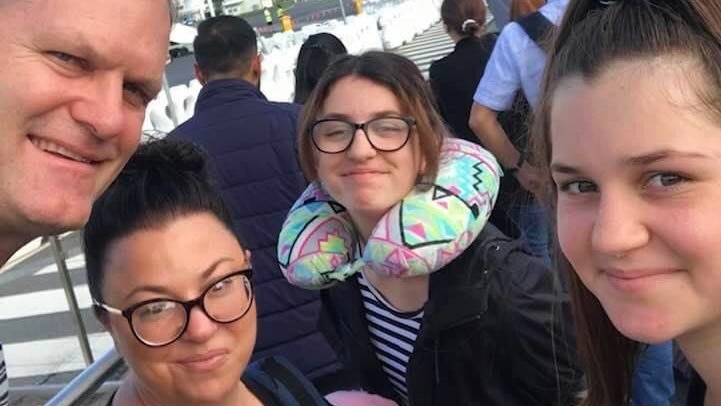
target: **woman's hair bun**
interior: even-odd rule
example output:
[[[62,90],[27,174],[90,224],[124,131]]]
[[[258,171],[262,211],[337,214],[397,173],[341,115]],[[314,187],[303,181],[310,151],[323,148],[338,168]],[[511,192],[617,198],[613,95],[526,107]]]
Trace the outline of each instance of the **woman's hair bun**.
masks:
[[[207,160],[205,152],[199,147],[194,144],[184,141],[167,138],[163,138],[150,141],[141,145],[129,161],[124,171],[127,174],[134,174],[138,175],[142,173],[154,172],[161,169],[179,172],[189,172],[205,176]]]
[[[473,35],[479,31],[481,27],[477,21],[473,19],[466,19],[462,24],[461,29],[461,33],[469,35]]]

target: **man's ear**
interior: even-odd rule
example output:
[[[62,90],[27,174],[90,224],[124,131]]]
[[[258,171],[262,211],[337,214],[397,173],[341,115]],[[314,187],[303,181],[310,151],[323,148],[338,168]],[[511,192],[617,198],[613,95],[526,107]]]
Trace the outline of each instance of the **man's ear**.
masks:
[[[205,74],[202,71],[197,64],[194,64],[194,74],[195,78],[199,81],[201,85],[205,86],[207,83],[207,78]]]
[[[251,65],[251,71],[254,77],[257,78],[258,82],[259,83],[262,72],[262,66],[263,54],[261,53],[257,53],[255,57],[253,59]]]

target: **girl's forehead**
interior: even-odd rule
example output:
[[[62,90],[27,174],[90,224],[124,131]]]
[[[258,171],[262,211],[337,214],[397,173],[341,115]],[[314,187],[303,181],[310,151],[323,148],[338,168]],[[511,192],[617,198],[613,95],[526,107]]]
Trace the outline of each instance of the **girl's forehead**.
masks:
[[[596,79],[588,80],[578,76],[566,78],[555,90],[550,111],[550,122],[553,165],[565,164],[588,169],[595,165],[618,165],[628,162],[634,162],[633,158],[673,151],[693,154],[717,149],[721,152],[721,128],[709,113],[709,109],[698,95],[698,84],[689,79],[688,70],[694,66],[684,66],[682,59],[673,66],[657,64],[653,61],[639,61],[629,64],[619,64],[610,67]]]

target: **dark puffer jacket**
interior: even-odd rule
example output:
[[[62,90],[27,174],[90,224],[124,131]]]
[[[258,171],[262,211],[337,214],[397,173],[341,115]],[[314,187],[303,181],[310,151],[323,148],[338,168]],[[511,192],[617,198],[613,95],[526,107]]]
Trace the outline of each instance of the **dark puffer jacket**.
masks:
[[[483,232],[461,256],[431,276],[429,298],[424,310],[423,323],[408,364],[407,381],[410,406],[562,406],[577,404],[576,396],[582,388],[582,377],[575,350],[575,335],[567,295],[551,271],[524,251],[521,245],[505,236],[491,225],[487,225]],[[331,288],[323,293],[324,307],[331,315],[344,343],[344,356],[356,373],[356,383],[367,391],[400,401],[392,386],[382,370],[369,338],[356,277]]]
[[[321,304],[318,292],[300,289],[289,284],[282,275],[276,260],[277,238],[284,219],[293,203],[307,186],[297,161],[295,142],[299,105],[269,102],[256,87],[242,80],[223,79],[209,82],[200,92],[194,116],[173,131],[169,136],[194,142],[199,145],[208,153],[211,173],[232,215],[236,234],[252,253],[251,259],[254,270],[253,284],[257,302],[259,321],[254,359],[270,355],[281,355],[287,358],[305,374],[314,379],[336,370],[340,367],[328,339],[319,329],[318,319]]]

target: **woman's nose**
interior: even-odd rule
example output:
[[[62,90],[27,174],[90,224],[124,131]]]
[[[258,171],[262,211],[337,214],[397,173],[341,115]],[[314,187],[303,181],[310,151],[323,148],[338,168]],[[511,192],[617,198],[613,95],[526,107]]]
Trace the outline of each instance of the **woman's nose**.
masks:
[[[644,210],[640,203],[633,197],[617,193],[607,193],[601,195],[592,233],[592,246],[595,251],[603,255],[618,256],[634,250],[647,244],[650,238],[650,233],[645,222],[643,215]]]
[[[184,338],[195,342],[203,342],[208,340],[215,332],[219,328],[219,324],[211,319],[197,306],[195,306],[190,311],[187,328],[184,334]]]
[[[370,142],[364,130],[359,128],[360,129],[356,129],[353,135],[354,138],[347,152],[349,158],[356,160],[363,160],[368,159],[376,155],[377,152]]]

